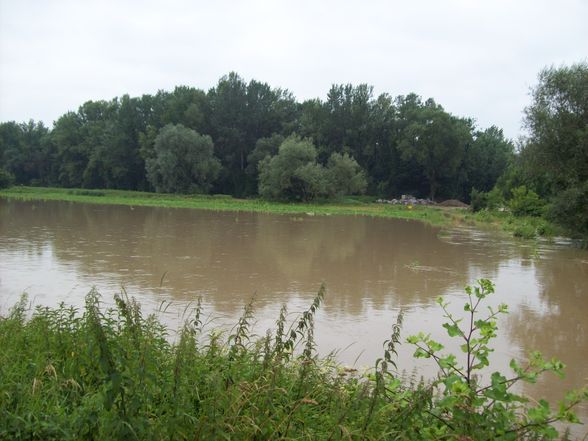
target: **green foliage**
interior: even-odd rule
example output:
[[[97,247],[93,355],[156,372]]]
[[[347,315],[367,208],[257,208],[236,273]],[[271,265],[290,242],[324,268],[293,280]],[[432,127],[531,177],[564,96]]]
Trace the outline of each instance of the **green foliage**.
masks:
[[[157,184],[162,190],[178,192],[205,191],[211,184],[197,184],[191,188],[186,177],[180,177],[178,182],[166,182],[154,171],[156,162],[169,167],[173,161],[155,157],[155,138],[166,125],[179,125],[211,137],[220,168],[211,190],[240,197],[258,194],[259,163],[267,156],[277,156],[280,143],[294,133],[299,133],[303,139],[312,139],[317,149],[316,162],[326,167],[334,154],[336,169],[327,173],[325,188],[317,190],[317,168],[306,170],[301,175],[312,177],[310,197],[367,192],[389,198],[404,193],[423,195],[433,191],[444,197],[467,199],[472,186],[488,191],[507,160],[510,144],[495,126],[485,130],[477,130],[469,120],[456,118],[431,100],[424,101],[415,94],[394,98],[385,93],[375,97],[370,85],[335,84],[330,89],[325,100],[316,99],[298,103],[290,92],[255,80],[247,81],[232,71],[218,80],[217,85],[208,91],[184,86],[139,97],[121,96],[108,101],[88,101],[57,119],[52,130],[32,121],[21,124],[10,122],[0,123],[0,164],[15,176],[17,184],[84,188],[150,190]],[[279,197],[294,199],[306,197],[299,194]]]
[[[281,199],[309,201],[321,196],[340,196],[344,194],[354,194],[364,192],[367,185],[364,173],[354,159],[347,154],[332,153],[326,168],[316,162],[317,154],[316,148],[310,140],[293,135],[280,144],[277,156],[266,156],[259,164],[259,192],[261,196],[270,199]],[[265,149],[265,143],[258,146]]]
[[[512,198],[507,202],[510,209],[515,216],[539,216],[542,214],[545,203],[533,190],[527,189],[525,185],[512,189]]]
[[[512,377],[495,371],[485,384],[475,375],[489,365],[490,343],[496,335],[498,317],[508,311],[504,304],[482,315],[481,305],[494,289],[490,281],[481,280],[477,287],[467,287],[466,321],[453,316],[444,300],[438,300],[448,320],[444,325],[449,335],[462,341],[463,363],[457,356],[442,354],[443,346],[423,333],[408,339],[417,346],[415,356],[435,359],[442,373],[434,383],[407,384],[396,373],[396,349],[401,341],[402,311],[399,315],[373,371],[363,374],[337,364],[330,358],[319,358],[315,351],[314,322],[326,290],[322,286],[309,308],[290,324],[286,307],[282,307],[274,329],[259,337],[253,335],[254,303],[249,302],[233,330],[206,329],[202,304],[199,300],[187,314],[183,327],[174,335],[152,315],[146,316],[136,302],[124,293],[115,297],[114,307],[106,307],[96,291],[88,293],[83,311],[63,305],[54,309],[38,307],[30,317],[25,296],[0,323],[0,439],[58,440],[197,439],[376,439],[424,440],[459,439],[492,440],[554,439],[558,434],[552,423],[556,421],[578,422],[572,406],[588,398],[587,391],[571,392],[553,411],[543,399],[534,405],[510,390],[516,381],[535,382],[542,372],[561,373],[563,366],[558,360],[547,360],[533,352],[524,366],[512,360]]]
[[[40,122],[31,121],[19,124],[12,122],[0,123],[0,167],[12,175],[15,183],[22,185],[49,185],[55,181],[55,149],[49,138],[49,129]]]
[[[346,153],[342,154],[334,153],[330,157],[327,166],[327,179],[330,193],[336,195],[345,195],[362,194],[366,191],[367,185],[367,180],[364,172],[356,161]]]
[[[550,67],[540,71],[537,85],[532,92],[532,104],[525,109],[525,124],[529,134],[522,147],[521,156],[522,168],[528,185],[552,203],[547,215],[551,220],[563,226],[576,234],[586,236],[588,232],[586,221],[586,191],[588,180],[588,107],[588,65],[585,61],[570,66]]]
[[[588,389],[571,393],[559,404],[557,411],[552,411],[545,400],[540,400],[539,405],[535,407],[527,405],[528,399],[511,391],[512,386],[518,382],[535,383],[541,374],[549,371],[561,376],[565,365],[556,359],[545,360],[539,352],[532,352],[524,366],[513,359],[510,364],[513,374],[509,376],[495,371],[486,383],[480,383],[482,371],[490,366],[491,342],[496,337],[499,317],[508,313],[508,306],[502,303],[495,309],[489,306],[486,313],[481,312],[485,298],[494,293],[494,284],[486,279],[481,279],[476,286],[466,286],[467,299],[463,309],[466,317],[459,317],[450,312],[448,303],[441,297],[437,300],[447,320],[443,325],[449,337],[459,339],[463,360],[454,354],[443,354],[444,346],[423,333],[409,337],[407,341],[416,346],[414,356],[418,358],[432,358],[440,368],[439,379],[432,384],[437,392],[431,411],[441,424],[436,430],[448,439],[504,440],[533,439],[557,439],[558,433],[552,424],[556,421],[577,422],[577,417],[571,409],[588,396]]]
[[[290,136],[280,145],[278,154],[272,157],[266,156],[259,164],[259,193],[263,198],[274,199],[281,198],[295,200],[307,200],[314,194],[305,192],[309,188],[320,189],[321,184],[317,178],[316,160],[317,152],[311,141],[295,136]],[[305,180],[310,178],[311,182]]]
[[[271,157],[276,155],[278,153],[280,145],[284,142],[285,138],[279,134],[274,134],[270,137],[258,139],[252,152],[248,155],[247,160],[248,164],[246,170],[247,174],[254,178],[256,182],[259,171],[259,164],[267,156]]]
[[[297,168],[294,172],[291,178],[291,188],[288,194],[295,195],[299,195],[299,198],[304,201],[308,201],[313,200],[320,196],[327,194],[328,179],[323,166],[316,163],[307,163]]]
[[[584,185],[572,187],[553,196],[551,203],[548,208],[548,217],[554,221],[570,230],[588,238],[588,181],[583,184]]]
[[[14,185],[15,179],[13,174],[4,169],[0,168],[0,189],[8,188]]]
[[[201,135],[196,132],[181,125],[175,125],[170,124],[161,129],[154,141],[153,156],[146,160],[146,164],[148,179],[158,192],[164,192],[171,193],[175,192],[182,193],[207,192],[220,171],[220,162],[213,156],[214,148],[211,137],[205,135]]]
[[[525,239],[532,239],[536,237],[537,230],[533,225],[525,222],[520,224],[515,225],[512,231],[514,237]]]
[[[523,153],[532,174],[546,174],[553,187],[553,191],[564,190],[588,181],[588,106],[588,63],[584,61],[570,66],[550,67],[540,71],[539,82],[532,92],[533,103],[525,109],[525,124],[529,132],[529,136],[523,148]]]
[[[464,159],[466,145],[472,141],[471,121],[457,118],[449,114],[431,98],[422,104],[419,97],[409,95],[408,97],[400,99],[400,107],[402,112],[407,120],[402,131],[398,149],[403,160],[413,161],[420,167],[429,187],[429,198],[435,199],[445,180],[457,180],[457,173]]]
[[[488,208],[488,197],[487,193],[482,192],[477,190],[478,189],[473,188],[471,192],[470,199],[470,207],[473,212],[477,212],[484,209]]]
[[[477,189],[473,188],[470,197],[470,207],[473,212],[477,212],[484,209],[493,210],[501,209],[505,206],[505,202],[501,191],[495,186],[491,191],[487,192],[478,191]]]
[[[466,173],[466,190],[469,188],[475,188],[483,192],[487,192],[491,191],[497,181],[514,159],[514,147],[512,143],[504,137],[502,130],[494,126],[482,131],[478,131],[474,133],[474,140],[466,150],[464,161],[464,166]]]

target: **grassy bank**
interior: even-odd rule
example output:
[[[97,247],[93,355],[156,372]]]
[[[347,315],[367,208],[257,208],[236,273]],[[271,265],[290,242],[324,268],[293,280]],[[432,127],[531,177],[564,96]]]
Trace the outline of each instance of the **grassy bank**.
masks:
[[[186,195],[114,190],[97,190],[27,187],[13,187],[9,189],[0,191],[0,196],[25,200],[54,200],[101,204],[200,209],[213,210],[254,212],[286,214],[343,215],[365,215],[396,218],[421,220],[436,225],[447,225],[451,220],[459,217],[446,210],[431,207],[415,207],[409,208],[398,205],[390,205],[373,203],[374,198],[366,197],[354,197],[342,198],[336,201],[308,203],[284,203],[267,201],[260,199],[239,199],[224,195]]]
[[[515,380],[533,381],[543,370],[559,371],[562,364],[533,355],[527,367],[513,366],[516,375],[510,379],[496,372],[487,386],[478,384],[475,376],[467,378],[477,369],[475,363],[484,363],[487,345],[495,328],[495,318],[476,315],[479,302],[494,289],[488,281],[483,281],[469,292],[470,310],[478,328],[466,338],[476,338],[478,348],[467,352],[467,369],[453,356],[441,357],[439,345],[423,334],[409,338],[416,347],[415,355],[435,358],[442,368],[439,380],[430,384],[410,382],[394,374],[395,347],[401,342],[401,315],[391,329],[391,338],[384,344],[382,357],[371,372],[358,373],[337,364],[330,358],[319,358],[314,351],[314,317],[325,293],[322,287],[310,308],[291,324],[286,321],[287,311],[283,308],[274,329],[262,337],[252,336],[249,327],[254,315],[253,305],[246,306],[241,319],[230,332],[203,329],[201,306],[187,312],[186,325],[175,335],[153,315],[145,317],[137,303],[124,297],[116,297],[116,307],[105,311],[96,292],[88,294],[83,312],[64,306],[56,309],[38,308],[29,320],[25,298],[0,321],[0,439],[55,440],[171,440],[357,439],[434,440],[554,439],[558,434],[551,424],[557,420],[576,420],[570,408],[582,399],[581,394],[570,395],[553,414],[545,403],[529,404],[508,390]],[[447,329],[450,335],[457,329],[449,322]]]
[[[467,225],[506,231],[514,236],[528,239],[538,236],[550,237],[565,234],[561,229],[541,218],[515,217],[508,213],[490,212],[472,213],[465,209],[430,207],[420,206],[408,207],[400,205],[378,204],[371,197],[348,197],[333,201],[309,203],[284,203],[267,201],[259,199],[238,199],[223,195],[183,195],[114,190],[97,190],[27,187],[14,187],[0,191],[0,197],[11,198],[22,200],[53,200],[100,204],[159,207],[204,209],[209,210],[236,211],[289,214],[334,215],[363,215],[393,218],[419,220],[435,226],[452,226]]]
[[[484,210],[474,213],[467,211],[462,212],[458,222],[467,223],[483,228],[487,227],[501,230],[515,237],[525,239],[533,239],[539,237],[552,238],[556,236],[569,236],[570,233],[561,227],[541,217],[522,216],[518,217],[506,212]]]

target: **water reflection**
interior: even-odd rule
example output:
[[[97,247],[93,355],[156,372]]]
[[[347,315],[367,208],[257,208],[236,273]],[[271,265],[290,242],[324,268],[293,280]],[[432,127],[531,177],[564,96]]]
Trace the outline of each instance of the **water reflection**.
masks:
[[[327,217],[271,215],[136,207],[97,206],[55,202],[19,202],[0,200],[0,303],[5,309],[26,288],[38,303],[55,304],[62,300],[79,304],[91,286],[96,286],[108,297],[123,286],[147,307],[156,307],[163,300],[175,302],[179,307],[201,295],[210,312],[234,319],[254,293],[260,329],[271,325],[282,303],[287,303],[292,312],[305,308],[324,281],[329,291],[316,325],[320,351],[326,352],[355,343],[338,356],[346,363],[370,364],[379,355],[400,307],[406,311],[404,335],[420,331],[432,332],[443,341],[447,340],[440,325],[444,321],[432,299],[442,294],[461,307],[463,286],[482,276],[495,280],[498,290],[491,303],[508,302],[512,312],[500,325],[506,332],[500,335],[495,360],[499,367],[506,367],[511,357],[522,357],[532,348],[563,359],[570,367],[566,382],[554,386],[550,380],[539,385],[538,393],[556,395],[560,388],[585,384],[588,377],[588,342],[586,337],[588,310],[588,253],[552,244],[524,244],[486,232],[463,229],[446,232],[415,222],[364,217]],[[402,347],[400,364],[409,371],[414,365],[409,347]]]

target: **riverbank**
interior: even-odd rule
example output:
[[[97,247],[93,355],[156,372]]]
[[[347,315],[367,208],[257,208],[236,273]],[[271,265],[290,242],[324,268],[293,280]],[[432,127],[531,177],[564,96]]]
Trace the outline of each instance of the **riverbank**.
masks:
[[[481,440],[554,439],[559,435],[551,423],[558,421],[577,422],[572,407],[588,397],[586,390],[569,395],[552,414],[546,402],[531,403],[507,390],[516,380],[534,382],[539,373],[546,371],[560,372],[563,366],[557,360],[547,361],[535,354],[525,368],[513,361],[514,379],[495,373],[487,387],[469,380],[469,374],[484,366],[486,346],[493,335],[483,333],[495,325],[495,316],[507,310],[502,306],[487,319],[479,320],[469,336],[488,335],[477,340],[479,349],[468,351],[467,372],[455,356],[441,357],[442,346],[423,334],[405,339],[416,347],[415,357],[433,357],[442,368],[438,382],[416,382],[395,372],[396,347],[401,343],[402,314],[391,327],[391,335],[373,369],[364,373],[337,364],[332,358],[321,358],[315,353],[314,317],[326,291],[322,288],[306,312],[290,323],[284,306],[273,329],[261,338],[251,333],[255,305],[247,304],[240,320],[229,332],[207,328],[200,302],[185,313],[186,323],[177,333],[161,324],[156,315],[144,316],[138,303],[123,296],[115,298],[116,307],[105,310],[98,292],[88,293],[83,311],[63,305],[56,309],[38,308],[29,320],[28,302],[24,296],[5,318],[0,316],[0,397],[0,439],[48,440],[53,439],[237,439],[389,439],[414,440],[469,439]],[[469,292],[470,315],[475,316],[480,301],[493,292],[493,284],[483,280]],[[450,336],[457,329],[458,323],[446,324]],[[482,364],[470,367],[470,357]]]
[[[101,190],[50,188],[17,186],[0,191],[0,197],[24,200],[51,200],[98,204],[198,209],[222,211],[238,211],[283,214],[328,215],[364,215],[391,218],[419,220],[434,226],[445,227],[464,225],[501,230],[520,238],[529,239],[539,236],[549,237],[564,235],[562,229],[541,218],[525,217],[516,217],[506,212],[483,212],[473,213],[466,209],[416,205],[410,206],[375,203],[376,197],[350,196],[331,201],[308,203],[287,203],[275,202],[258,199],[239,199],[224,195],[185,195],[116,190]]]

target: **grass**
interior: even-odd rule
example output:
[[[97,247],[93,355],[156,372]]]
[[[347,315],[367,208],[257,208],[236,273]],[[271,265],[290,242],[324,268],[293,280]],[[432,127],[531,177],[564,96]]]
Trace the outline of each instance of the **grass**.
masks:
[[[260,199],[239,199],[224,195],[184,195],[115,190],[98,190],[28,187],[19,186],[0,191],[0,197],[11,198],[22,200],[53,200],[101,204],[198,209],[229,211],[238,211],[287,214],[334,215],[361,215],[420,220],[435,225],[448,225],[453,219],[457,220],[458,216],[451,211],[433,207],[424,207],[418,206],[411,208],[398,205],[376,204],[374,198],[362,196],[352,197],[343,197],[334,201],[324,201],[312,203],[287,203],[267,201]]]
[[[487,226],[501,230],[510,234],[515,237],[525,239],[533,239],[539,237],[551,238],[557,236],[568,236],[569,232],[541,217],[525,216],[515,216],[508,212],[482,210],[476,213],[468,212],[463,214],[463,222],[471,222],[478,226]]]
[[[569,232],[540,217],[517,217],[508,212],[490,211],[484,210],[474,213],[466,209],[423,206],[405,207],[407,206],[375,203],[375,198],[368,196],[346,196],[335,200],[319,201],[312,203],[289,203],[268,201],[260,199],[239,199],[226,195],[186,195],[116,190],[71,189],[15,186],[9,189],[0,190],[0,197],[22,200],[50,200],[100,204],[137,206],[202,209],[209,210],[255,212],[281,214],[332,215],[363,215],[380,217],[418,220],[434,226],[447,227],[465,225],[497,230],[522,239],[531,239],[542,237],[566,236]]]
[[[541,439],[542,433],[552,433],[551,419],[529,412],[520,414],[501,404],[499,395],[489,395],[492,400],[485,408],[467,409],[457,401],[453,411],[447,409],[447,391],[442,394],[439,384],[407,381],[394,373],[396,347],[400,342],[401,314],[392,328],[390,339],[384,344],[382,356],[371,373],[359,374],[334,362],[332,358],[319,358],[314,349],[314,319],[325,292],[322,287],[311,306],[291,324],[286,322],[287,310],[283,307],[273,330],[260,338],[251,334],[250,327],[254,314],[253,304],[246,305],[242,317],[231,331],[205,330],[200,302],[187,315],[185,325],[175,334],[159,322],[155,315],[144,316],[139,305],[124,295],[116,297],[116,307],[104,310],[97,292],[89,292],[83,311],[63,305],[55,309],[38,307],[29,320],[25,296],[0,323],[0,439],[53,440],[213,440],[220,439],[243,440],[374,440],[378,439],[411,440],[493,440],[502,429],[505,439]]]

